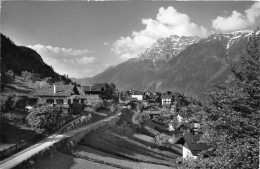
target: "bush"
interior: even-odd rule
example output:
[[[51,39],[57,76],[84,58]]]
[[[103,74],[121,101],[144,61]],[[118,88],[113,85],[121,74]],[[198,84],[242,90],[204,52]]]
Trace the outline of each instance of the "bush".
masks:
[[[95,97],[94,97],[87,99],[85,102],[86,106],[93,108],[96,112],[99,108],[104,107],[104,102],[101,98]]]
[[[59,114],[58,109],[48,105],[42,105],[38,107],[36,107],[31,109],[30,112],[26,118],[27,121],[30,126],[36,129],[36,132],[40,134],[47,133],[51,132],[53,127],[55,126],[57,121],[59,117]]]

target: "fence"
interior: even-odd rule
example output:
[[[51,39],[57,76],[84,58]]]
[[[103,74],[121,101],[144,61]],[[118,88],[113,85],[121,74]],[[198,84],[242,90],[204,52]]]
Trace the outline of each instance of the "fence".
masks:
[[[19,142],[18,142],[14,145],[0,152],[0,160],[1,160],[13,154],[26,147],[32,143],[34,143],[37,139],[37,137],[33,137],[27,140],[23,140]]]
[[[8,157],[9,156],[27,147],[32,144],[36,141],[37,141],[37,138],[35,137],[33,137],[27,140],[22,140],[19,142],[18,142],[14,145],[8,148],[1,151],[0,152],[0,160],[1,160]],[[58,122],[57,123],[55,127],[53,128],[53,132],[57,131],[59,129],[67,123],[79,117],[77,116],[78,117],[74,117],[62,120]]]

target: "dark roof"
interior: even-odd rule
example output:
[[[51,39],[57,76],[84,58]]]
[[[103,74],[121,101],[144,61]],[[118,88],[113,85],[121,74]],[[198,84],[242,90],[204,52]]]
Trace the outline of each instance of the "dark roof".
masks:
[[[210,148],[210,146],[205,143],[199,143],[199,141],[201,137],[201,135],[199,134],[195,134],[195,135],[188,133],[185,134],[179,139],[174,143],[176,144],[180,144],[184,145],[186,141],[188,147],[191,151],[194,156],[197,156],[198,154],[199,153]]]
[[[132,95],[143,95],[145,93],[143,92],[137,91],[133,91]]]
[[[84,95],[83,88],[84,87],[80,87],[78,86],[76,87],[79,92],[80,95]]]
[[[148,114],[162,114],[162,111],[158,110],[151,110],[153,111],[149,110],[144,110],[143,113]]]
[[[132,101],[138,101],[138,99],[136,98],[129,98],[127,99],[131,102]]]
[[[172,95],[162,95],[161,98],[164,99],[172,99]]]
[[[56,93],[54,93],[54,85],[46,85],[48,86],[43,86],[38,90],[33,93],[34,96],[70,96],[73,91],[74,88],[74,86],[76,91],[77,89],[75,86],[76,85],[55,85],[56,89]]]
[[[150,99],[155,99],[159,96],[155,95],[151,95],[147,97]]]
[[[95,86],[83,86],[83,92],[88,91],[102,91],[102,87],[104,91],[104,87],[102,86],[97,85]]]
[[[192,113],[188,112],[180,112],[179,114],[182,118],[191,117],[192,117]]]
[[[177,128],[178,129],[182,126],[187,127],[185,128],[189,129],[191,128],[191,124],[189,123],[184,123],[180,124]]]

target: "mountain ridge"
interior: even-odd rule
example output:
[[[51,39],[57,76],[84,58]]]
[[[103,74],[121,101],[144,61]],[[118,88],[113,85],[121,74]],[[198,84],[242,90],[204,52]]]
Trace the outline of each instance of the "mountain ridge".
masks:
[[[213,34],[204,39],[200,39],[195,37],[191,37],[192,40],[183,48],[179,48],[178,54],[174,55],[173,48],[181,44],[174,43],[178,40],[172,41],[168,38],[160,39],[144,52],[140,54],[138,58],[132,58],[118,65],[91,78],[85,79],[81,79],[82,84],[92,84],[96,82],[111,82],[115,84],[119,90],[126,90],[133,89],[145,91],[147,90],[154,91],[168,91],[166,90],[174,91],[201,98],[205,97],[204,92],[211,89],[214,83],[225,83],[229,74],[229,70],[225,67],[226,61],[225,62],[226,54],[232,61],[237,61],[241,55],[240,51],[245,50],[245,44],[253,31],[236,31],[234,32]],[[160,52],[169,53],[169,50],[172,54],[169,59],[164,55],[160,58]],[[181,37],[174,36],[175,39],[181,39]]]

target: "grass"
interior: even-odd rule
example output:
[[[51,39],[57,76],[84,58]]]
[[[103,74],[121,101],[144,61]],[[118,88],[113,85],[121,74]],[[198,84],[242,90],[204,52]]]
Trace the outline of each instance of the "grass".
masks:
[[[105,152],[111,154],[121,157],[136,161],[137,161],[156,164],[165,165],[169,166],[173,164],[171,161],[175,158],[179,156],[178,155],[172,152],[168,151],[159,151],[161,150],[151,148],[142,143],[132,139],[131,138],[126,136],[121,133],[116,131],[117,130],[116,128],[106,127],[102,127],[94,132],[90,132],[86,137],[84,137],[80,143],[82,145],[91,147]]]
[[[91,148],[86,146],[78,146],[78,147],[74,149],[74,153],[73,154],[77,157],[93,161],[104,164],[112,166],[119,168],[136,168],[134,169],[143,168],[151,168],[149,169],[158,168],[168,168],[168,167],[145,163],[132,161],[124,158],[119,157],[94,149]]]
[[[55,152],[53,156],[43,164],[37,166],[38,169],[87,169],[115,169],[115,167],[114,167],[100,163],[97,163],[90,160],[87,160],[66,154],[61,153],[59,152]]]

